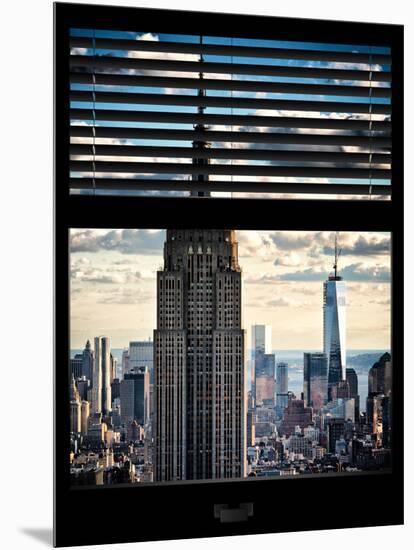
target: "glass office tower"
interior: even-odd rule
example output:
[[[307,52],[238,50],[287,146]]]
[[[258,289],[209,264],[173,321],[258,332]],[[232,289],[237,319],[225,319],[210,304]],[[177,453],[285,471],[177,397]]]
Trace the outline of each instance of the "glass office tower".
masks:
[[[110,337],[98,336],[100,337],[95,337],[94,344],[93,382],[92,395],[92,412],[95,413],[110,414],[111,408],[110,361]]]
[[[288,403],[288,364],[285,362],[278,362],[276,366],[276,412],[279,418],[281,417],[285,408],[287,407]]]
[[[254,400],[254,405],[256,405],[257,398],[256,393],[256,379],[262,375],[265,368],[265,355],[271,355],[271,325],[252,325],[252,338],[251,342],[252,352],[252,379],[251,383],[252,387],[252,393]]]
[[[305,405],[310,406],[315,410],[319,410],[326,404],[328,396],[328,383],[327,360],[325,353],[304,353],[304,382],[303,386]]]
[[[323,350],[327,358],[328,364],[328,391],[330,398],[334,398],[332,394],[338,383],[345,379],[346,365],[346,286],[342,278],[336,275],[331,276],[324,282],[323,293]]]

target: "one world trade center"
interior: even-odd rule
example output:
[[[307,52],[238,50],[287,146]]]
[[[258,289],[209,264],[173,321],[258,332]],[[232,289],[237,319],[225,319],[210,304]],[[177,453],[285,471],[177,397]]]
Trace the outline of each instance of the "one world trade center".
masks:
[[[328,398],[331,399],[335,398],[337,385],[345,379],[346,365],[346,285],[342,278],[338,274],[338,259],[340,254],[337,243],[337,236],[335,236],[335,253],[334,274],[330,275],[324,283],[323,292],[323,348],[327,358],[328,366]]]

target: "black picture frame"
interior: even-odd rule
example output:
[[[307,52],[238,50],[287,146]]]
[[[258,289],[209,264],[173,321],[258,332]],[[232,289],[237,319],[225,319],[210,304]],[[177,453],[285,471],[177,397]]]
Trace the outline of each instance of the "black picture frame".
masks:
[[[54,545],[62,546],[262,533],[403,524],[403,26],[240,15],[55,3],[54,54],[55,74],[54,106],[55,112],[55,285],[54,481]],[[106,486],[71,489],[69,475],[69,388],[68,363],[70,355],[69,328],[69,252],[68,241],[70,228],[189,228],[202,227],[245,229],[388,231],[392,233],[392,317],[393,399],[393,432],[392,471],[388,473],[363,473],[288,477],[222,482],[192,482],[146,485]],[[100,28],[131,30],[148,29],[186,31],[196,28],[199,33],[251,36],[306,41],[369,44],[391,47],[393,60],[392,71],[392,201],[342,200],[281,200],[173,198],[69,195],[69,28],[96,26],[98,20]],[[214,515],[215,504],[226,504],[236,507],[243,503],[253,503],[253,514],[246,522],[222,523]],[[122,528],[111,529],[105,519],[114,502],[122,503]]]

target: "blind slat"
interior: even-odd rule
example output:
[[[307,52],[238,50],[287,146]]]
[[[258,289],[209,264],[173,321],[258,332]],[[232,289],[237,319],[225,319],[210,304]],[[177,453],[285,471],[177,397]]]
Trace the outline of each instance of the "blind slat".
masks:
[[[165,71],[178,72],[202,72],[206,74],[216,73],[221,74],[253,75],[277,77],[284,77],[314,79],[328,79],[390,82],[392,73],[385,71],[353,70],[306,67],[293,67],[262,65],[258,65],[250,63],[224,63],[174,60],[144,59],[137,59],[126,57],[119,57],[83,55],[73,55],[70,59],[70,68],[92,69],[102,69],[139,70]]]
[[[353,179],[363,178],[382,179],[389,179],[389,170],[377,169],[362,169],[311,167],[289,167],[254,165],[221,165],[213,164],[199,165],[188,163],[121,162],[87,161],[71,160],[70,165],[71,171],[86,172],[141,173],[181,174],[204,175],[236,175],[240,176],[249,175],[295,177],[322,177]]]
[[[81,144],[71,144],[70,149],[70,155],[123,156],[174,158],[184,158],[227,159],[267,160],[310,162],[328,162],[357,163],[387,164],[391,163],[391,154],[347,153],[293,151],[280,151],[249,149],[239,149],[235,148],[227,149],[216,148],[198,149],[196,153],[192,147],[173,147],[122,145],[103,145]]]
[[[391,48],[363,45],[295,42],[237,37],[204,37],[192,35],[146,33],[85,29],[87,36],[71,36],[69,58],[70,185],[72,190],[86,192],[91,189],[109,194],[118,190],[158,193],[180,191],[208,195],[214,191],[249,193],[286,193],[360,196],[376,194],[380,197],[391,197],[392,155],[392,63]]]
[[[101,73],[97,72],[93,74],[71,72],[71,83],[88,84],[93,84],[95,79],[95,85],[107,85],[161,88],[172,88],[237,91],[265,92],[273,93],[317,95],[340,96],[368,98],[391,98],[391,88],[361,86],[344,86],[333,84],[326,85],[286,83],[263,81],[231,80],[210,79],[206,78],[200,79],[195,78],[155,76]]]
[[[392,112],[390,105],[382,104],[356,103],[325,101],[310,101],[248,98],[207,96],[203,97],[187,95],[169,94],[165,95],[159,94],[135,93],[121,92],[81,91],[77,90],[69,92],[71,101],[84,102],[110,103],[167,105],[186,106],[203,106],[207,107],[232,108],[273,109],[291,111],[326,111],[343,113],[374,114],[388,115]]]
[[[290,128],[311,128],[337,130],[364,131],[375,131],[388,132],[392,129],[389,121],[376,121],[324,118],[270,116],[205,114],[191,113],[180,113],[102,109],[71,109],[70,114],[71,119],[78,120],[87,120],[133,122],[159,122],[183,124],[195,124],[210,125],[269,127]]]
[[[160,53],[177,53],[205,55],[215,55],[243,57],[305,60],[312,61],[330,61],[346,63],[369,63],[389,65],[391,61],[391,56],[385,54],[353,52],[329,51],[317,49],[281,48],[207,44],[144,40],[133,40],[109,38],[70,37],[70,48],[83,48],[92,49],[94,45],[96,49],[155,52]]]
[[[190,141],[207,139],[211,142],[258,143],[263,143],[287,145],[302,145],[336,147],[342,147],[351,146],[369,148],[391,148],[391,137],[375,137],[375,142],[368,136],[302,134],[300,133],[295,134],[272,132],[256,132],[252,131],[238,132],[209,130],[207,134],[196,130],[187,130],[171,129],[110,127],[96,126],[94,130],[91,126],[85,126],[71,125],[70,130],[71,137],[86,137],[91,138],[95,134],[95,138],[110,138],[152,140],[179,140]]]
[[[333,186],[329,184],[301,183],[273,182],[247,181],[210,181],[200,182],[192,180],[160,180],[125,178],[100,178],[96,180],[89,178],[70,178],[71,188],[82,190],[118,190],[153,191],[157,190],[178,191],[238,192],[243,193],[249,192],[270,193],[294,193],[362,195],[388,195],[390,191],[390,185],[379,185],[371,186],[367,184],[337,184]]]

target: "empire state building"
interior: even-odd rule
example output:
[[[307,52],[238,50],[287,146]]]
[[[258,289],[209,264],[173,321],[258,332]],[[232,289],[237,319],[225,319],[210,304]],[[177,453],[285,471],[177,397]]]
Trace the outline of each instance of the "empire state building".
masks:
[[[164,248],[164,266],[157,274],[157,327],[154,334],[155,400],[155,446],[154,465],[156,481],[238,478],[245,476],[245,416],[244,331],[241,324],[241,271],[238,261],[238,245],[234,230],[191,229],[187,230],[167,230]]]
[[[244,353],[244,331],[241,324],[241,270],[238,263],[238,245],[234,230],[189,229],[185,230],[167,230],[164,248],[164,266],[157,274],[157,327],[154,334],[155,408],[155,444],[154,469],[156,481],[237,478],[245,476],[245,451],[246,429]],[[207,127],[202,123],[204,90],[202,85],[203,75],[200,71],[200,82],[198,114],[200,122],[194,127],[195,132],[193,165],[197,167],[193,175],[194,189],[192,196],[205,197],[210,195],[204,186],[208,180],[209,148]]]

